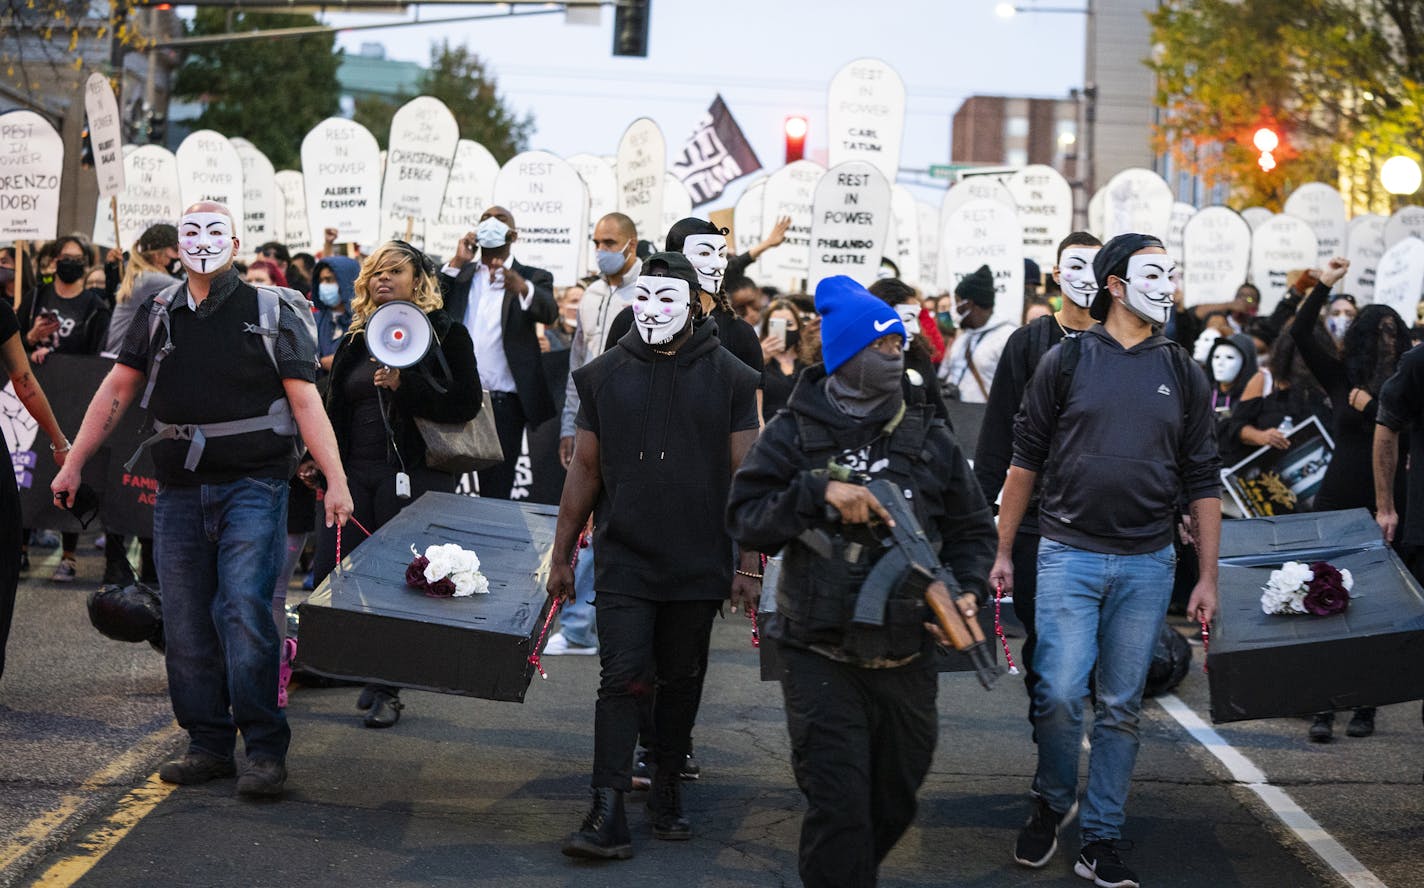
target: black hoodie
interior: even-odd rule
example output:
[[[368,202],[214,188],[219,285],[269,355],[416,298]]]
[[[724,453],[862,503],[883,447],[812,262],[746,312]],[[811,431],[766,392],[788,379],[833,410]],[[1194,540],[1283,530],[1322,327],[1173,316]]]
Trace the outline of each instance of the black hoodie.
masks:
[[[657,353],[643,341],[635,327],[622,337],[615,346],[571,374],[581,400],[577,425],[598,437],[602,491],[595,508],[595,590],[663,601],[720,600],[727,596],[732,584],[733,552],[722,518],[731,480],[731,433],[758,429],[756,392],[761,376],[720,346],[715,325],[702,321],[674,356]]]
[[[1172,350],[1182,347],[1157,334],[1127,350],[1099,324],[1081,334],[1079,359],[1060,410],[1057,397],[1063,343],[1046,353],[1027,389],[1015,425],[1013,464],[1041,474],[1040,529],[1042,537],[1094,552],[1135,556],[1159,550],[1172,541],[1178,494],[1185,493],[1187,501],[1220,496],[1219,462],[1208,380],[1200,368]]]

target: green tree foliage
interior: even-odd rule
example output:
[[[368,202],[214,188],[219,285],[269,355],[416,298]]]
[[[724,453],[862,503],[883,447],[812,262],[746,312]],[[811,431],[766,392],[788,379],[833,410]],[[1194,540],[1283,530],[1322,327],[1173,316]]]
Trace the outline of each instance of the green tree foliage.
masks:
[[[179,98],[201,102],[205,108],[193,123],[194,128],[209,128],[228,136],[243,136],[264,152],[278,169],[300,167],[300,145],[306,133],[322,120],[338,113],[340,89],[337,76],[341,55],[334,50],[335,34],[328,33],[292,38],[246,40],[192,48],[177,74],[173,93]],[[256,14],[232,11],[232,28],[227,26],[228,9],[198,8],[190,33],[195,35],[320,25],[313,16]]]
[[[1155,132],[1159,148],[1172,153],[1177,163],[1214,183],[1229,182],[1240,202],[1277,207],[1293,187],[1308,181],[1340,182],[1351,201],[1363,206],[1378,201],[1377,166],[1396,152],[1418,156],[1418,134],[1424,131],[1424,2],[1409,0],[1166,0],[1151,16],[1156,47],[1149,65],[1156,72],[1161,118]],[[1275,156],[1279,166],[1268,174],[1259,169],[1252,135],[1263,125],[1276,129],[1283,141]]]
[[[439,98],[449,109],[458,123],[460,136],[481,143],[501,164],[524,149],[534,128],[533,116],[517,117],[498,94],[496,80],[487,72],[484,62],[465,46],[451,47],[447,40],[432,46],[430,68],[423,74],[419,84],[419,94]],[[384,150],[389,133],[391,119],[398,107],[415,96],[401,96],[396,102],[373,97],[357,101],[353,117],[375,135]]]

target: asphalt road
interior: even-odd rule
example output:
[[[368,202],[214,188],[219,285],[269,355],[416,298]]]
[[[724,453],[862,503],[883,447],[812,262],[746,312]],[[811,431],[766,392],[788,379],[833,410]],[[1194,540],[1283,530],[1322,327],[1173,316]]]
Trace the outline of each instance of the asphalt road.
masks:
[[[289,796],[276,804],[238,801],[231,780],[166,793],[148,782],[158,763],[182,746],[167,706],[161,657],[146,646],[111,642],[92,632],[84,612],[85,584],[63,586],[39,580],[23,584],[0,696],[0,886],[42,884],[96,886],[305,886],[462,884],[484,886],[797,886],[795,853],[802,802],[791,775],[779,687],[759,680],[746,625],[740,617],[719,622],[695,745],[706,777],[686,791],[686,806],[697,834],[690,843],[653,841],[636,795],[630,813],[637,856],[611,865],[573,862],[558,854],[560,841],[585,812],[597,659],[548,658],[549,681],[536,678],[524,705],[410,692],[401,724],[387,732],[364,729],[354,708],[355,689],[296,689],[289,710],[294,732]],[[1034,761],[1021,682],[1010,676],[987,694],[968,675],[948,675],[940,684],[941,737],[915,825],[883,865],[881,884],[887,888],[918,886],[1084,885],[1070,870],[1076,835],[1048,868],[1032,873],[1011,862],[1011,845],[1028,808],[1025,794]],[[1148,703],[1129,814],[1130,862],[1152,886],[1305,886],[1346,884],[1288,830],[1251,787],[1241,785],[1157,703]],[[1376,737],[1309,745],[1303,720],[1282,720],[1223,726],[1219,735],[1254,764],[1379,880],[1353,883],[1424,887],[1424,806],[1421,802],[1424,736],[1418,703],[1381,709]],[[1206,681],[1197,666],[1177,693],[1181,701],[1206,720]],[[98,575],[98,556],[85,555],[80,575]]]

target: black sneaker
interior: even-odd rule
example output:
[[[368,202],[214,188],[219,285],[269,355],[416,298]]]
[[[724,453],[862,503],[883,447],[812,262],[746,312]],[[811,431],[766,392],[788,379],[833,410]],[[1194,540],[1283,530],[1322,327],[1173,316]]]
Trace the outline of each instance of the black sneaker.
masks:
[[[198,750],[191,750],[180,758],[165,763],[159,768],[158,775],[163,782],[180,785],[194,785],[232,776],[236,773],[235,765],[232,759],[224,758]]]
[[[701,775],[700,765],[695,757],[694,751],[690,743],[688,753],[684,759],[680,772],[680,776],[682,780],[693,781],[700,779]]]
[[[1053,811],[1045,799],[1035,794],[1031,815],[1017,838],[1014,855],[1016,861],[1021,865],[1032,868],[1040,868],[1046,865],[1057,850],[1058,834],[1062,827],[1071,821],[1077,813],[1078,806],[1076,800],[1068,811],[1062,814]]]
[[[1139,888],[1140,883],[1136,874],[1121,861],[1119,849],[1127,850],[1131,847],[1129,843],[1111,840],[1103,840],[1086,844],[1082,849],[1074,867],[1074,872],[1082,878],[1091,880],[1101,888]]]
[[[1333,726],[1335,718],[1334,713],[1323,713],[1315,716],[1308,733],[1309,738],[1312,742],[1321,743],[1331,742],[1333,735]]]
[[[269,758],[248,759],[247,766],[237,782],[237,791],[239,795],[250,797],[263,797],[268,798],[280,796],[284,790],[287,773],[284,762]]]
[[[1375,708],[1363,708],[1355,711],[1347,725],[1346,732],[1347,736],[1354,738],[1362,738],[1371,736],[1375,731]]]

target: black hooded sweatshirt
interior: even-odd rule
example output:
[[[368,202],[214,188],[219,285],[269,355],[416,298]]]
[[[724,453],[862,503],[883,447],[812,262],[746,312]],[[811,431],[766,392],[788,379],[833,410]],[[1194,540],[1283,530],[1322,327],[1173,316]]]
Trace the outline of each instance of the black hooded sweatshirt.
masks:
[[[576,424],[598,436],[602,490],[594,512],[595,590],[661,601],[723,600],[732,585],[733,550],[722,520],[731,480],[731,433],[758,429],[756,392],[761,376],[720,346],[715,325],[701,320],[675,355],[661,355],[643,341],[635,327],[613,347],[571,374],[582,402]]]
[[[1133,555],[1155,552],[1172,541],[1179,496],[1184,493],[1187,501],[1220,496],[1219,461],[1208,379],[1199,367],[1172,354],[1182,346],[1156,334],[1129,349],[1123,347],[1099,323],[1081,335],[1079,359],[1061,406],[1056,393],[1064,344],[1057,345],[1044,356],[1027,388],[1015,425],[1013,465],[1041,473],[1040,535],[1064,544],[1099,553]]]

